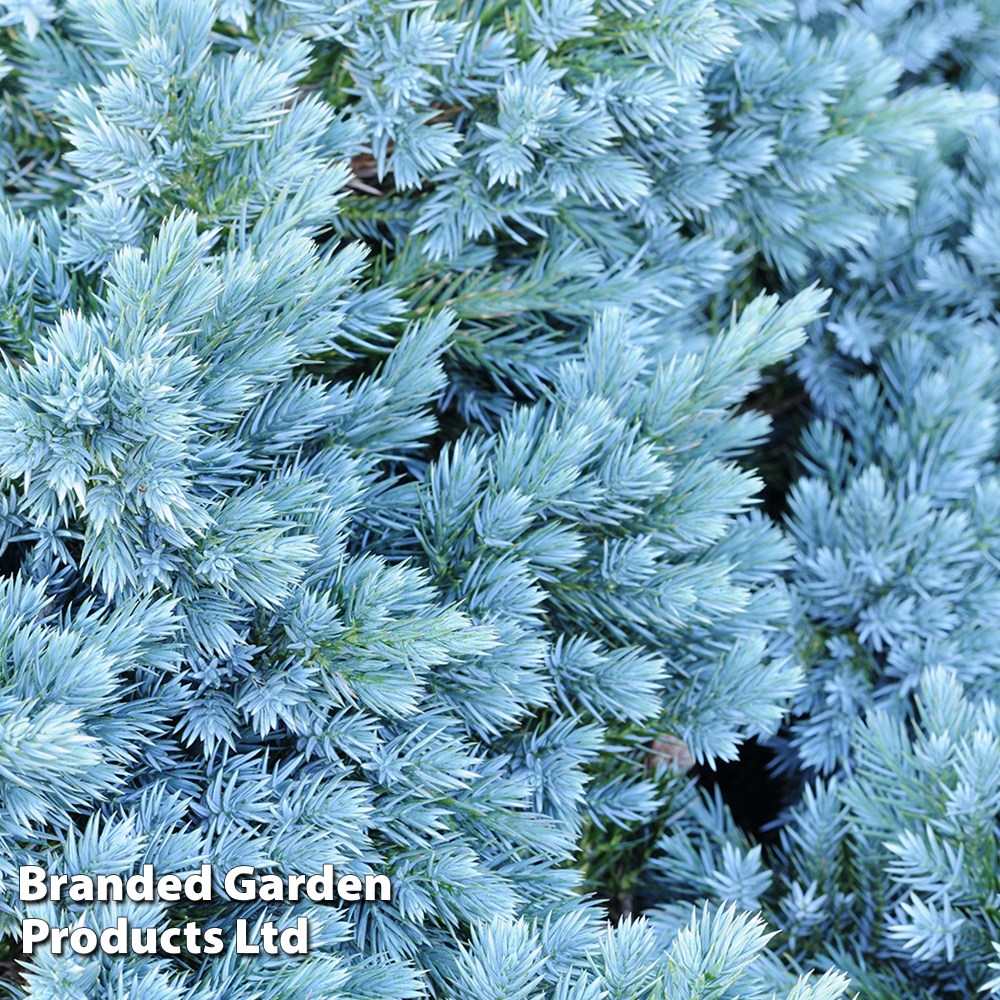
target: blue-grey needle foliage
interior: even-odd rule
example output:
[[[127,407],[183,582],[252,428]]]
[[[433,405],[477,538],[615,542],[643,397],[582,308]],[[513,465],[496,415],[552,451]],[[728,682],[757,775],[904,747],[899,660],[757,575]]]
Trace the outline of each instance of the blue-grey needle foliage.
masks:
[[[1000,231],[1000,126],[987,109],[969,134],[945,128],[933,148],[908,157],[915,196],[904,209],[872,215],[873,231],[857,246],[813,260],[807,275],[832,291],[828,311],[791,367],[808,394],[811,416],[797,444],[802,474],[789,492],[787,531],[796,548],[791,579],[795,605],[788,636],[807,675],[778,748],[779,770],[806,782],[802,799],[782,820],[779,845],[767,854],[747,840],[719,801],[700,797],[663,833],[644,881],[660,933],[667,935],[691,910],[677,899],[763,908],[780,934],[776,949],[807,963],[827,961],[848,972],[863,997],[878,1000],[995,995],[1000,843],[996,704],[1000,689],[1000,579],[997,408],[1000,403],[997,237]],[[902,65],[908,82],[953,80],[968,91],[996,95],[1000,49],[994,4],[799,5],[801,14],[830,39],[841,29],[839,18],[873,29]]]
[[[983,985],[996,939],[996,709],[1000,608],[1000,485],[991,477],[1000,375],[994,314],[1000,210],[996,15],[989,3],[795,6],[782,0],[481,0],[2,0],[0,245],[0,936],[15,946],[25,916],[67,925],[217,926],[310,920],[308,957],[32,955],[12,991],[30,1000],[406,1000],[837,1000],[853,985],[875,998],[908,989],[970,990]],[[392,900],[354,904],[21,902],[12,890],[20,864],[74,873],[193,872],[203,864],[271,872],[389,874]],[[770,859],[655,756],[666,745],[703,764],[735,758],[746,738],[778,739],[786,769],[816,777]],[[813,411],[786,530],[759,512],[753,459],[771,423],[745,401],[786,365],[807,390]],[[642,878],[661,906],[611,927],[584,877],[618,866],[618,832],[663,830]],[[906,773],[884,803],[875,792],[893,767]]]

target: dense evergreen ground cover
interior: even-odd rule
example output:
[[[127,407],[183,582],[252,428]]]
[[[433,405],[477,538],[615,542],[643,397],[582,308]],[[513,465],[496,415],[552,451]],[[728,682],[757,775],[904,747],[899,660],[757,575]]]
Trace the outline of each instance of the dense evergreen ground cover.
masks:
[[[67,0],[2,0],[0,268],[0,942],[18,958],[22,923],[222,927],[310,924],[308,956],[55,954],[40,945],[5,987],[31,1000],[666,1000],[923,1000],[1000,994],[1000,476],[996,467],[1000,373],[1000,7],[991,0],[520,0]],[[22,903],[15,889],[20,865],[84,874],[199,871],[319,872],[326,862],[345,872],[391,876],[390,902],[228,901]],[[723,799],[693,780],[750,742],[768,749],[784,808],[769,829],[741,830]]]

